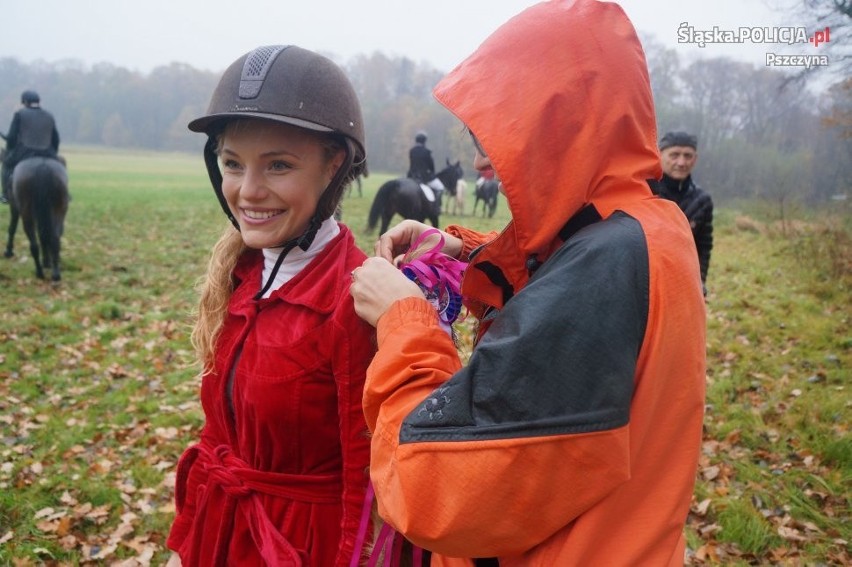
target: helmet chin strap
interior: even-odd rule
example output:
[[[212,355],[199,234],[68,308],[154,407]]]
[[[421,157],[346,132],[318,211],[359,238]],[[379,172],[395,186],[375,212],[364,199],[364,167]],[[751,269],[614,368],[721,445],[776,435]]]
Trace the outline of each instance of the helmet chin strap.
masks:
[[[304,251],[307,251],[312,243],[322,223],[322,221],[316,213],[310,220],[307,230],[300,236],[285,242],[273,268],[266,282],[260,291],[254,297],[255,300],[260,300],[271,287],[286,256],[297,246]]]
[[[321,211],[324,207],[322,206],[327,199],[333,199],[337,190],[344,182],[347,174],[352,166],[354,159],[354,153],[350,143],[347,138],[344,145],[345,156],[343,162],[337,170],[334,176],[318,202],[316,210],[309,222],[307,229],[298,237],[281,244],[282,249],[266,282],[253,299],[258,300],[262,298],[270,288],[286,256],[297,246],[304,251],[308,250],[312,244],[322,224],[325,220],[322,216]],[[236,223],[228,207],[227,212],[232,222]],[[224,203],[224,197],[220,195],[220,200],[227,209],[227,203]],[[221,189],[216,194],[221,195]]]
[[[215,193],[220,205],[227,217],[238,232],[240,229],[238,222],[229,207],[222,191],[222,186],[223,178],[218,165],[218,156],[216,150],[218,142],[215,135],[208,135],[208,139],[204,148],[204,158],[209,177]]]

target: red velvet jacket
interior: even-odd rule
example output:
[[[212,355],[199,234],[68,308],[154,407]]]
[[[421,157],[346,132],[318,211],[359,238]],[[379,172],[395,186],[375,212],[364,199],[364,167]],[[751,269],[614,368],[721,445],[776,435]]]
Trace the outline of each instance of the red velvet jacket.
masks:
[[[317,566],[348,565],[354,546],[368,479],[369,441],[360,402],[366,369],[374,352],[374,331],[356,316],[348,290],[351,270],[363,263],[365,256],[355,245],[350,231],[341,225],[341,232],[302,272],[264,300],[253,300],[260,286],[263,258],[259,250],[246,253],[234,270],[237,283],[216,352],[215,371],[203,377],[201,395],[206,421],[199,443],[186,450],[178,466],[176,490],[177,515],[168,540],[169,547],[179,552],[183,565],[256,565]],[[226,394],[230,374],[234,374],[231,395]]]

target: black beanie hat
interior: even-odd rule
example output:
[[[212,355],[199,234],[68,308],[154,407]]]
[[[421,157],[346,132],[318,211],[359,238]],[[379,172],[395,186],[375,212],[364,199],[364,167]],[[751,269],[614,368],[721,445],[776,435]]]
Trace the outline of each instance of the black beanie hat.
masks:
[[[659,148],[661,151],[673,146],[682,146],[691,147],[697,150],[697,140],[696,136],[688,134],[687,132],[681,131],[677,131],[673,132],[667,132],[660,141]]]

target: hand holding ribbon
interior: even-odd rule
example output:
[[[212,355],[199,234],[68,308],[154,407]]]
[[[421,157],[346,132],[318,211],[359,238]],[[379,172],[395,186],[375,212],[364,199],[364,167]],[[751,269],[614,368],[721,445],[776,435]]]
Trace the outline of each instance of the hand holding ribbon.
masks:
[[[411,246],[410,251],[418,250],[423,242],[430,236],[438,235],[436,245],[421,254],[415,259],[409,260],[406,255],[399,264],[399,268],[406,276],[420,287],[427,299],[437,310],[442,325],[452,337],[451,326],[460,314],[462,305],[461,282],[467,263],[451,257],[441,252],[444,246],[444,238],[442,233],[436,229],[431,229],[423,232]]]

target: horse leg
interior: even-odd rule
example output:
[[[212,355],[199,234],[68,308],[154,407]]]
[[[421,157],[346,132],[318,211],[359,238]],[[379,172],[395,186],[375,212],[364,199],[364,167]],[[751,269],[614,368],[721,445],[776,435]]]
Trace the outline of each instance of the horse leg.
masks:
[[[6,248],[4,255],[6,258],[10,258],[14,256],[13,246],[14,248],[14,236],[17,228],[19,217],[19,212],[13,204],[11,207],[11,215],[10,224],[8,230],[8,236]]]
[[[44,273],[41,261],[37,235],[32,221],[28,222],[25,218],[24,223],[24,230],[30,243],[30,253],[35,263],[36,269],[36,276],[40,279],[44,279]]]
[[[60,265],[60,252],[61,244],[59,234],[55,233],[52,237],[52,241],[50,244],[50,251],[51,261],[50,265],[52,274],[51,279],[53,282],[57,282],[61,280]]]
[[[30,248],[30,254],[36,266],[36,276],[40,279],[44,279],[44,275],[39,247],[39,237],[37,230],[36,219],[34,218],[35,212],[30,205],[19,210],[19,214],[22,222],[24,232],[29,242]]]
[[[51,279],[55,282],[60,280],[58,256],[59,240],[56,230],[57,226],[54,218],[52,220],[48,231],[45,227],[39,227],[39,239],[41,247],[43,270],[51,270]]]

